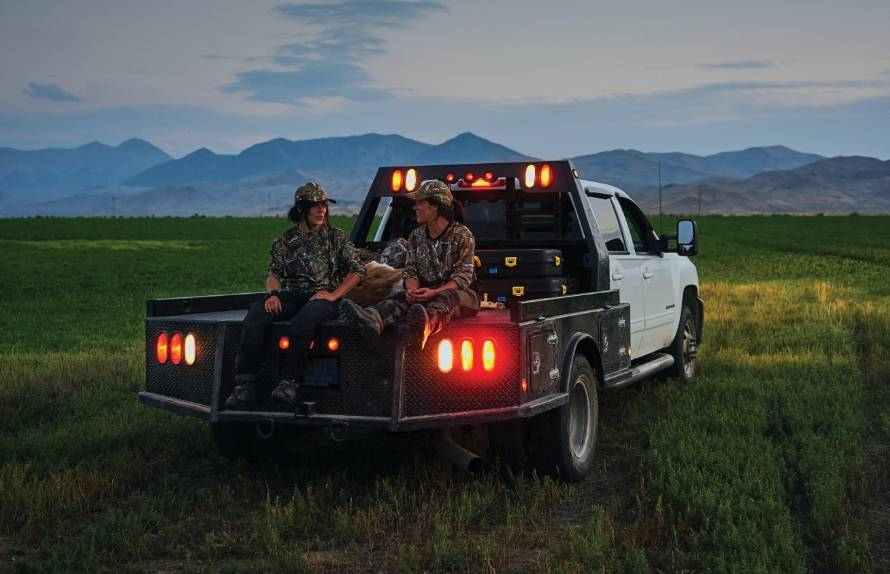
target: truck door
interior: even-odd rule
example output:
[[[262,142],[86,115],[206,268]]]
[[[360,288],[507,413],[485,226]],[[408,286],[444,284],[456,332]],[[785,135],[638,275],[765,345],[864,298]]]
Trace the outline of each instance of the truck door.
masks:
[[[645,354],[651,353],[670,345],[675,329],[673,322],[676,311],[676,290],[673,285],[671,260],[661,256],[653,229],[638,206],[627,198],[617,197],[617,201],[623,213],[635,258],[639,262],[642,281],[641,289],[643,293],[645,325],[640,351]]]
[[[645,327],[644,301],[642,269],[644,261],[630,251],[629,244],[621,227],[616,211],[619,207],[614,203],[610,195],[602,194],[589,190],[587,196],[604,243],[609,251],[609,266],[610,288],[619,290],[620,302],[630,304],[630,358],[638,356],[641,348]]]

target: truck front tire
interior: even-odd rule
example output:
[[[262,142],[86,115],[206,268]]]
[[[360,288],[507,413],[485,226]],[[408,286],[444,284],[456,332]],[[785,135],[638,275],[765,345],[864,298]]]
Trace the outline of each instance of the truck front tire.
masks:
[[[582,480],[593,464],[598,422],[597,378],[595,372],[585,357],[577,354],[573,361],[568,387],[569,399],[568,404],[538,416],[532,422],[533,455],[536,464],[542,471],[573,482]]]
[[[679,379],[683,382],[689,382],[695,374],[697,349],[697,333],[695,316],[689,307],[684,304],[682,308],[677,332],[671,345],[668,349],[669,354],[674,358],[674,365],[665,371],[666,376]]]

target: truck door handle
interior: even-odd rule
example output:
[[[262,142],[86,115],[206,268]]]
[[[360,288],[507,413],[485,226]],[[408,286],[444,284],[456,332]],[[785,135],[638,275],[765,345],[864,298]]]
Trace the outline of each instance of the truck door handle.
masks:
[[[612,275],[612,279],[616,281],[618,281],[622,280],[624,275],[620,272],[618,271],[614,271]]]
[[[654,275],[654,273],[649,271],[644,271],[643,274],[643,278],[645,279],[649,279],[653,277]]]

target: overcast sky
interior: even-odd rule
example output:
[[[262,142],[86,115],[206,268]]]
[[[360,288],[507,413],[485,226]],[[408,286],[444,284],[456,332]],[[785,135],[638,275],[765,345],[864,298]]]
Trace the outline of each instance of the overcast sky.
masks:
[[[890,0],[656,1],[359,0],[296,2],[74,0],[67,2],[0,0],[0,145],[25,149],[77,145],[96,140],[115,145],[131,137],[145,138],[178,157],[203,146],[224,154],[276,137],[299,139],[367,133],[396,133],[435,144],[466,130],[537,157],[559,158],[618,148],[709,153],[775,143],[818,154],[890,156]]]

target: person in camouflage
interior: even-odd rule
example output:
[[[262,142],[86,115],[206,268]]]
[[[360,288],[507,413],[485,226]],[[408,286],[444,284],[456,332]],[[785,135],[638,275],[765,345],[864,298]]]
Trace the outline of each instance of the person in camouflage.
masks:
[[[256,374],[261,355],[266,327],[277,320],[289,320],[288,334],[291,343],[282,368],[282,380],[272,394],[274,400],[292,405],[296,395],[298,376],[307,361],[309,348],[319,324],[338,317],[338,300],[359,283],[366,271],[357,258],[354,246],[349,242],[345,232],[330,225],[328,217],[328,202],[333,202],[318,183],[307,183],[296,190],[294,204],[287,216],[294,224],[273,243],[266,282],[267,295],[264,300],[256,301],[249,309],[243,324],[240,346],[237,354],[235,388],[225,404],[229,408],[245,407],[254,401]]]
[[[453,317],[476,315],[480,306],[479,296],[471,287],[475,276],[474,259],[475,239],[470,230],[456,220],[455,202],[448,186],[443,182],[436,180],[423,181],[417,192],[409,196],[415,200],[415,214],[419,225],[410,234],[407,241],[407,256],[403,276],[405,289],[395,293],[376,305],[364,309],[346,298],[341,304],[344,314],[367,333],[379,335],[386,327],[395,323],[403,316],[407,314],[408,332],[406,345],[409,350],[421,350],[430,335],[442,330]]]

